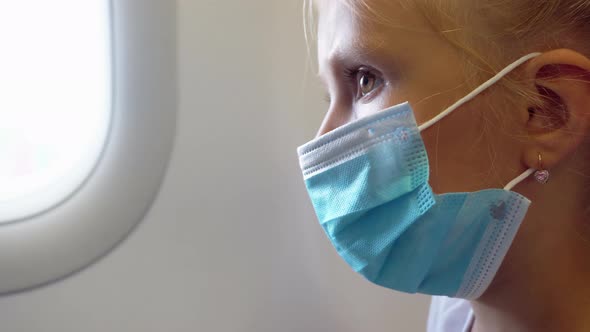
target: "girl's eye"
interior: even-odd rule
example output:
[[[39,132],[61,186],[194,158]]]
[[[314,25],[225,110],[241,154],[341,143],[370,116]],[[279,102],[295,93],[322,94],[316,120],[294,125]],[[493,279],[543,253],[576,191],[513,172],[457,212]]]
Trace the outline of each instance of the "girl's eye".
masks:
[[[359,99],[369,95],[375,91],[380,88],[383,83],[382,79],[372,72],[366,69],[360,69],[352,72],[350,76],[354,87],[356,91],[356,97]]]
[[[360,100],[371,95],[374,95],[380,87],[381,88],[384,84],[384,80],[378,75],[372,69],[365,67],[356,68],[352,68],[346,69],[344,73],[347,79],[348,84],[350,85],[354,93],[354,99]],[[366,98],[365,102],[369,101]]]
[[[375,89],[377,81],[376,82],[376,77],[372,74],[368,72],[359,72],[358,76],[358,80],[359,94],[362,97],[370,93]]]

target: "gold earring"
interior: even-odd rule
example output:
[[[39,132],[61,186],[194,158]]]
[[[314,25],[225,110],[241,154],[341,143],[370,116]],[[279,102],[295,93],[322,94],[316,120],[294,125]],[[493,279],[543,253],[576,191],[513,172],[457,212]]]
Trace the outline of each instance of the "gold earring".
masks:
[[[535,180],[541,184],[545,184],[549,181],[550,174],[548,170],[543,169],[542,158],[541,154],[539,152],[539,164],[538,169],[534,174]]]

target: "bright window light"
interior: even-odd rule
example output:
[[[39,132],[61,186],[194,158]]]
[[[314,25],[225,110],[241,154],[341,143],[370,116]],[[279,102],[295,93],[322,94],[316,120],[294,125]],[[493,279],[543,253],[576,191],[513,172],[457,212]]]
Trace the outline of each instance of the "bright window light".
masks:
[[[108,0],[0,0],[0,223],[17,221],[45,211],[61,202],[74,193],[88,177],[98,161],[105,143],[111,116],[111,61],[110,4]]]

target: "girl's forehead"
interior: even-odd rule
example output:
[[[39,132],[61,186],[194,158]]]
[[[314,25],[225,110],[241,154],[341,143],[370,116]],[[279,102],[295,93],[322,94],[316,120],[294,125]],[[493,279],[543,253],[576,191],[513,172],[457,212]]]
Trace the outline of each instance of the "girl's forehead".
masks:
[[[321,0],[317,3],[318,23],[318,55],[326,60],[344,53],[350,53],[347,55],[368,55],[396,50],[400,48],[414,48],[422,43],[428,43],[432,45],[432,40],[435,36],[431,27],[417,10],[403,6],[396,0],[383,1],[379,0]],[[355,1],[363,1],[363,6],[353,3]]]
[[[352,33],[363,33],[363,40],[375,36],[381,38],[385,36],[400,34],[411,31],[414,32],[432,32],[430,25],[420,11],[413,6],[404,5],[398,0],[313,0],[318,14],[318,22],[319,28],[318,32],[344,32],[349,35]]]

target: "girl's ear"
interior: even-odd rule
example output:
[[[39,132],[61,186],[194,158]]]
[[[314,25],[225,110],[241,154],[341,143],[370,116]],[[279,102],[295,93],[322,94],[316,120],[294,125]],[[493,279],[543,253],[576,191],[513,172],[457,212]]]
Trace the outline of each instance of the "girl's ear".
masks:
[[[531,83],[530,88],[538,93],[540,102],[527,104],[528,119],[526,131],[531,142],[524,152],[524,159],[527,165],[532,168],[538,168],[539,153],[542,155],[544,168],[549,169],[555,166],[563,159],[576,150],[590,132],[590,59],[580,53],[567,49],[560,49],[547,52],[531,60],[525,68],[526,81]]]

